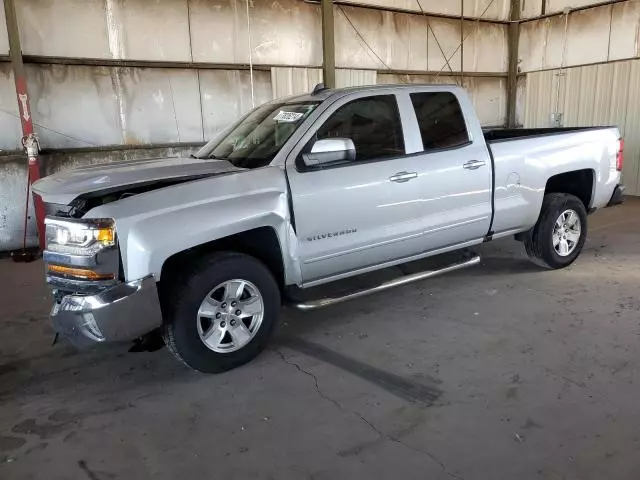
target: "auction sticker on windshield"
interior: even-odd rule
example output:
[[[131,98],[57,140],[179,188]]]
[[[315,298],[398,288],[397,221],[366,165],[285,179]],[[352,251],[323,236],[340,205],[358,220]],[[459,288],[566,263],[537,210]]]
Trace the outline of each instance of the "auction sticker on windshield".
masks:
[[[278,114],[272,120],[283,122],[295,122],[304,116],[304,113],[292,112],[284,111],[280,110]]]

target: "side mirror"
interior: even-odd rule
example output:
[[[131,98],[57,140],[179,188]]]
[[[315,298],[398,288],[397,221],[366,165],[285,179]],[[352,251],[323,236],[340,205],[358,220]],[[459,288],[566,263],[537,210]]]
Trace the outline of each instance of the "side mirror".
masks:
[[[356,157],[356,151],[355,146],[352,140],[348,138],[331,138],[316,141],[313,145],[310,153],[303,154],[302,157],[306,166],[317,166],[335,162],[346,161],[353,161]]]

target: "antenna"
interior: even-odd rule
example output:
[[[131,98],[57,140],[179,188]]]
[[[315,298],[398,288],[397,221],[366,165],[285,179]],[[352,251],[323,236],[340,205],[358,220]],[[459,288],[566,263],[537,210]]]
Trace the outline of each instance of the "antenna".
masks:
[[[327,88],[324,83],[318,83],[314,88],[311,94],[311,95],[315,95],[325,90],[327,90]]]

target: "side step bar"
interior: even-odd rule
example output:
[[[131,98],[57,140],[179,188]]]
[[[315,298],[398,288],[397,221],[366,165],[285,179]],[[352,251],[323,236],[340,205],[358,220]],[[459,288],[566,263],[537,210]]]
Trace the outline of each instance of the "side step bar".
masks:
[[[288,305],[298,310],[305,311],[315,310],[386,290],[411,283],[469,267],[474,266],[480,263],[481,259],[479,255],[476,255],[471,258],[437,270],[432,270],[424,271],[400,277],[399,278],[384,282],[374,287],[361,290],[340,297],[326,298],[304,302],[295,302]]]

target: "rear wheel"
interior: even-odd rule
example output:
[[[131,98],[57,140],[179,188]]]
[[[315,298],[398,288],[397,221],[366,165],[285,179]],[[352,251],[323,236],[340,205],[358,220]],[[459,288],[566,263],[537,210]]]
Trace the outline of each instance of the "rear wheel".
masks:
[[[208,373],[220,372],[234,368],[251,360],[264,349],[277,323],[280,307],[280,294],[277,283],[266,266],[254,258],[243,254],[226,252],[214,254],[204,259],[198,265],[184,273],[183,279],[175,284],[166,303],[166,316],[164,330],[164,339],[170,351],[180,360],[195,370]]]
[[[573,195],[561,193],[552,193],[545,195],[539,219],[535,226],[525,236],[525,248],[528,255],[535,263],[553,269],[563,268],[573,263],[580,253],[585,243],[587,231],[587,213],[583,202]]]

